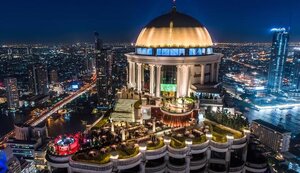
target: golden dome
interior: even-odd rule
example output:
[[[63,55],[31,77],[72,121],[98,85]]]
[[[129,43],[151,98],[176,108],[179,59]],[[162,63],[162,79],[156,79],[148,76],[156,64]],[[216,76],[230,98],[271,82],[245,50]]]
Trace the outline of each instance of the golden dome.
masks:
[[[160,16],[151,21],[147,26],[143,28],[138,37],[136,43],[136,47],[150,47],[154,48],[161,47],[211,47],[213,44],[210,35],[205,27],[195,19],[190,16],[178,12],[174,8],[170,13]]]

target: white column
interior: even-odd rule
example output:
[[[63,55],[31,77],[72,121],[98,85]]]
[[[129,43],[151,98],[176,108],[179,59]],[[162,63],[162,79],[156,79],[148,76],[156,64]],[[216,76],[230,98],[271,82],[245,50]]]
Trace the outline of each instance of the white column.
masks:
[[[190,161],[191,157],[192,156],[188,155],[185,157],[186,167],[185,173],[186,171],[186,173],[190,173]]]
[[[214,69],[215,63],[213,63],[211,64],[210,75],[210,82],[214,82],[215,72],[215,67]]]
[[[177,80],[176,78],[177,82],[177,92],[176,90],[177,93],[176,94],[177,98],[181,97],[181,87],[180,89],[181,85],[181,65],[177,65]]]
[[[130,61],[128,61],[128,87],[130,88],[132,85],[132,62]]]
[[[201,85],[204,85],[205,77],[205,70],[206,64],[201,64]]]
[[[161,89],[160,87],[161,81],[161,65],[156,65],[157,72],[156,77],[156,81],[157,79],[156,84],[156,97],[160,97],[160,93]]]
[[[217,65],[216,71],[215,78],[216,76],[215,81],[218,82],[219,68],[219,62],[216,63]]]
[[[154,69],[155,71],[154,66],[153,64],[148,65],[150,66],[150,95],[153,96],[154,94]]]
[[[68,172],[69,173],[73,173],[72,168],[70,166],[67,168]]]
[[[187,92],[188,94],[189,80],[189,66],[187,65],[182,65],[181,70],[181,77],[180,75],[181,79],[180,83],[181,97],[183,97],[188,96]]]
[[[126,139],[125,129],[122,129],[121,131],[122,137],[122,141],[125,141]]]
[[[136,88],[136,79],[135,72],[136,74],[135,66],[135,62],[132,62],[132,87]]]
[[[137,88],[138,92],[141,92],[142,90],[142,85],[141,87],[142,83],[141,78],[142,73],[141,70],[141,66],[142,64],[141,63],[137,63],[138,70],[137,77]]]
[[[47,164],[49,173],[52,173],[52,168],[50,164],[49,163]]]

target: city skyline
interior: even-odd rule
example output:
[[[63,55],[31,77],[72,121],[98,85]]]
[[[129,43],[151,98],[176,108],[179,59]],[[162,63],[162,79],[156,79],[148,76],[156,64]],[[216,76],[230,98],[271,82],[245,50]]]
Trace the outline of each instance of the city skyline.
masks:
[[[300,118],[300,25],[296,19],[300,17],[295,11],[300,7],[299,1],[259,0],[244,1],[232,0],[225,1],[173,0],[116,1],[92,0],[86,2],[74,0],[60,2],[56,0],[47,2],[13,0],[13,2],[5,2],[0,15],[5,17],[0,32],[0,173],[12,172],[19,173],[113,173],[129,172],[144,173],[159,173],[166,172],[187,173],[200,172],[241,173],[300,172]]]
[[[0,13],[3,16],[7,16],[2,21],[3,27],[0,28],[0,43],[42,43],[75,42],[92,41],[91,36],[94,31],[98,31],[101,37],[107,42],[136,42],[136,36],[141,28],[154,17],[169,11],[172,5],[172,1],[168,0],[162,1],[135,1],[129,5],[127,2],[117,1],[108,2],[102,1],[94,1],[87,3],[79,1],[65,2],[52,1],[50,2],[24,2],[17,0],[13,2],[3,2],[3,9]],[[291,41],[300,41],[300,24],[296,21],[300,16],[296,9],[300,6],[300,2],[295,0],[289,0],[284,3],[278,0],[273,1],[267,0],[262,2],[257,0],[249,2],[240,2],[233,0],[224,2],[219,0],[211,1],[185,1],[179,0],[176,2],[178,10],[194,17],[203,23],[208,29],[213,37],[213,42],[269,42],[271,34],[270,29],[274,27],[291,27]],[[13,5],[17,2],[18,6]]]

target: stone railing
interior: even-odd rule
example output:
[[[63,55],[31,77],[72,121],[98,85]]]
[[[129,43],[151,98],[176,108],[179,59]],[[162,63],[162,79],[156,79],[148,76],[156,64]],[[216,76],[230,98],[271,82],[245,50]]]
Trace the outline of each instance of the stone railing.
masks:
[[[146,150],[146,156],[150,156],[159,155],[163,153],[167,150],[167,146],[165,144],[163,147],[153,150]]]
[[[174,148],[169,145],[168,148],[169,153],[171,153],[175,155],[183,155],[187,154],[188,150],[188,148],[187,147],[181,148],[176,149],[178,148]]]
[[[225,149],[229,147],[229,143],[228,142],[224,143],[214,142],[216,141],[211,140],[210,143],[211,146],[219,149]]]
[[[210,169],[209,168],[208,173],[226,173],[226,171],[217,171]]]
[[[51,153],[47,152],[46,157],[46,159],[51,162],[52,161],[54,162],[65,163],[69,162],[69,157],[70,159],[71,155],[60,156],[52,155]],[[49,159],[47,159],[48,156]]]
[[[168,163],[167,165],[168,169],[169,169],[173,171],[179,171],[177,172],[184,171],[185,170],[187,165],[186,164],[180,165],[175,165],[169,162]]]
[[[186,116],[192,114],[193,110],[191,110],[181,113],[183,112],[177,112],[179,113],[175,112],[170,112],[166,110],[165,110],[162,108],[160,109],[163,114],[165,114],[175,116]]]
[[[203,143],[199,144],[195,144],[191,145],[191,149],[194,150],[201,150],[208,147],[209,145],[209,140],[208,140]]]
[[[165,168],[167,164],[168,163],[164,162],[163,163],[157,166],[153,167],[146,167],[145,170],[147,172],[152,173],[160,171],[165,169]]]
[[[246,143],[247,139],[248,138],[244,135],[242,138],[238,139],[234,139],[233,141],[233,145],[238,145]]]
[[[266,168],[267,167],[267,163],[263,163],[257,164],[248,162],[247,161],[246,166],[253,168],[260,169]]]
[[[140,153],[135,156],[131,158],[123,159],[118,159],[118,166],[124,166],[133,164],[141,160],[142,156],[142,154]]]
[[[229,172],[236,172],[241,171],[244,167],[244,163],[243,165],[235,167],[231,167],[229,168]]]
[[[87,170],[105,172],[103,171],[108,171],[113,169],[113,166],[112,162],[111,162],[104,164],[97,164],[85,162],[81,162],[75,161],[71,159],[70,160],[69,164],[71,168],[75,168],[83,170],[83,172],[86,172]]]
[[[190,163],[191,166],[199,166],[206,163],[207,161],[206,157],[201,158],[203,159],[197,160],[191,160]]]

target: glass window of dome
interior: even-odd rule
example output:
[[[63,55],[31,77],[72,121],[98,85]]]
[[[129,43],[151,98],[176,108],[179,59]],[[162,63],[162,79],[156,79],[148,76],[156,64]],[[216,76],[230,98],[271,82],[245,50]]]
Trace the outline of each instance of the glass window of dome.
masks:
[[[181,48],[144,48],[138,47],[140,48],[136,48],[136,54],[140,55],[159,56],[195,56],[208,55],[213,54],[213,48],[209,47],[210,48],[187,48],[189,49]]]

